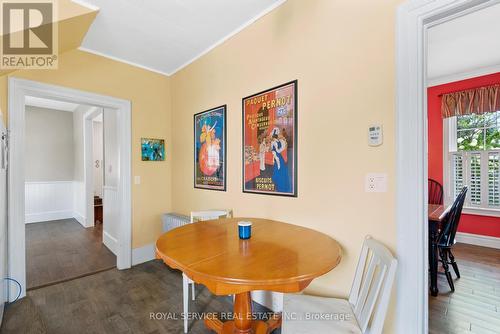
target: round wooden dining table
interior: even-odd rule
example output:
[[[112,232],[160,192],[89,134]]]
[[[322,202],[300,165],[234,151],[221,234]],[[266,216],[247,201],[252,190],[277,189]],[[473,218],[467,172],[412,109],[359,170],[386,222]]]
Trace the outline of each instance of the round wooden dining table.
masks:
[[[314,279],[329,272],[339,264],[342,254],[340,245],[332,238],[324,234],[307,228],[271,220],[254,218],[229,218],[192,223],[172,230],[162,235],[156,242],[156,256],[172,268],[182,270],[192,281],[205,285],[214,295],[235,295],[233,310],[233,320],[224,322],[213,316],[205,317],[205,325],[217,333],[245,333],[266,334],[281,326],[281,314],[274,316],[267,321],[256,320],[252,313],[251,290],[266,290],[287,293],[299,292],[306,288]],[[249,221],[253,224],[251,238],[246,240],[238,239],[238,221]]]

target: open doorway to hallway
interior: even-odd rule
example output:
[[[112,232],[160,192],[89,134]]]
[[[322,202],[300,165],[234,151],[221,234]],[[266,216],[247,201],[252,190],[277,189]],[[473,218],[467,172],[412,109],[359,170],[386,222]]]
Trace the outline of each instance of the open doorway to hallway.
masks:
[[[106,244],[103,231],[107,231],[108,239],[113,237],[105,226],[105,212],[113,211],[102,209],[106,205],[103,199],[104,175],[105,131],[112,136],[116,136],[116,123],[110,122],[109,126],[104,126],[104,109],[99,107],[30,96],[25,97],[25,163],[26,283],[27,290],[33,289],[92,274],[115,267],[117,262],[114,245]],[[85,182],[86,166],[92,166],[92,182]],[[110,140],[115,146],[107,146],[108,151],[117,151],[116,140]],[[85,135],[87,122],[91,125],[90,137]],[[86,201],[87,194],[91,194],[94,201]],[[109,109],[108,113],[117,112]],[[92,154],[85,154],[87,149]]]

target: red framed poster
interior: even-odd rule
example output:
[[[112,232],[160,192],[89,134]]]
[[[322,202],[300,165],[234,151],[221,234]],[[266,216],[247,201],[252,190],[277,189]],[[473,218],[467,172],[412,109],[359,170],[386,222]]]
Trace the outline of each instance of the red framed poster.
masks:
[[[243,192],[296,197],[297,193],[297,80],[290,82],[247,97],[242,99],[243,126]]]

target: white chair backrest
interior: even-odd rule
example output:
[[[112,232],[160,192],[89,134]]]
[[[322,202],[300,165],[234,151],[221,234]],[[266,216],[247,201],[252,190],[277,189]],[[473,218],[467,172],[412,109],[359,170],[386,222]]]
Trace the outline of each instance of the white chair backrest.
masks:
[[[349,301],[352,306],[356,319],[363,333],[378,334],[382,333],[383,327],[397,268],[397,261],[390,252],[384,245],[368,236],[364,241],[355,276],[349,297]]]
[[[190,219],[191,223],[199,221],[213,220],[223,218],[231,218],[232,216],[232,210],[207,210],[205,211],[195,211],[191,212]]]

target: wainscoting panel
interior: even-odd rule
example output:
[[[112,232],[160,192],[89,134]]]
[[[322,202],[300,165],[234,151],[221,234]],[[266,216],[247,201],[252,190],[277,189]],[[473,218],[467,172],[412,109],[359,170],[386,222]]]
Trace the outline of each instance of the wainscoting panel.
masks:
[[[93,222],[87,222],[86,217],[85,184],[82,180],[82,182],[78,181],[74,181],[73,184],[74,188],[73,197],[73,216],[81,225],[85,227],[89,227],[93,226]]]
[[[120,201],[117,187],[107,186],[103,186],[103,200],[104,204],[103,209],[103,243],[116,255],[119,248],[118,241],[119,223],[120,215],[119,217],[120,209]]]
[[[73,196],[74,190],[73,181],[53,181],[51,182],[25,182],[25,223],[32,223],[62,219],[73,218]]]

